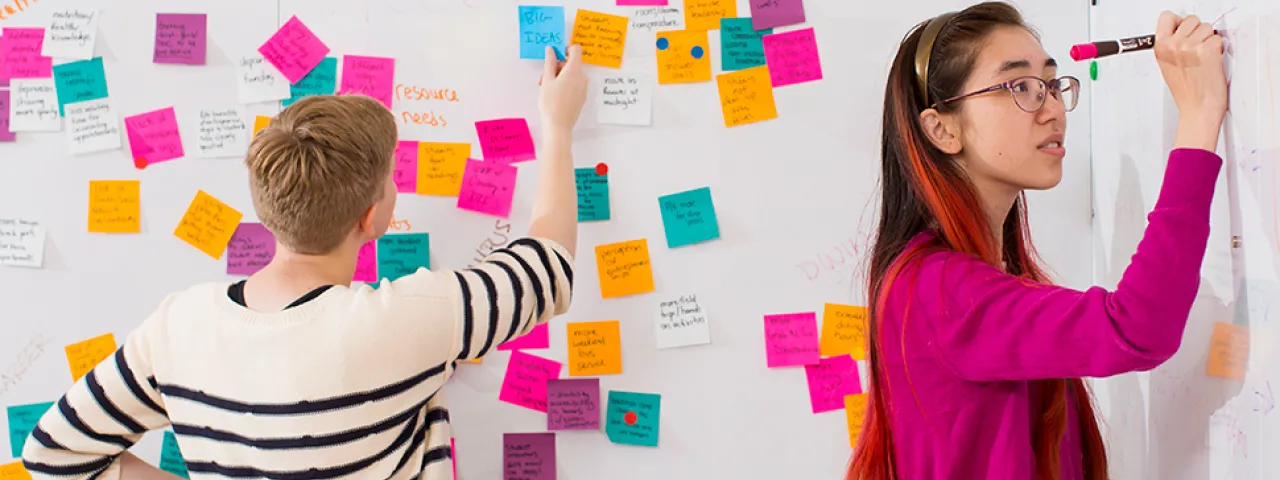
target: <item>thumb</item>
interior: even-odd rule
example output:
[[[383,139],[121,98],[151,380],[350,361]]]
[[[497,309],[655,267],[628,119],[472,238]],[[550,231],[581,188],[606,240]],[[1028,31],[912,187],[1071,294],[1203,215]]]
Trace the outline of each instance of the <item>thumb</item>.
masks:
[[[542,81],[547,82],[556,78],[558,65],[557,55],[553,48],[549,46],[544,49],[544,72]]]
[[[578,44],[572,44],[566,49],[567,57],[565,68],[569,68],[571,67],[575,69],[579,68],[582,60],[582,47]]]

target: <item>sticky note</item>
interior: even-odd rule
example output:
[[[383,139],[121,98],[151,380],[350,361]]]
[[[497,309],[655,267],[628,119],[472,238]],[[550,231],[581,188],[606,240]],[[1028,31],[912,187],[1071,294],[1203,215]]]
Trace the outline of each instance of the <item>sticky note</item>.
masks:
[[[850,354],[854,360],[866,360],[867,326],[867,309],[863,307],[829,303],[825,303],[824,307],[820,343],[820,355],[825,356],[835,356],[845,354]]]
[[[50,78],[52,74],[52,58],[42,55],[42,47],[44,35],[44,28],[26,28],[4,27],[0,39],[0,82],[20,78]]]
[[[711,343],[708,317],[705,308],[696,294],[691,293],[674,296],[670,296],[659,301],[658,314],[656,324],[656,345],[658,349],[664,349],[706,344]]]
[[[867,406],[868,395],[864,393],[859,394],[847,395],[844,399],[844,405],[848,426],[848,430],[851,448],[856,448],[858,440],[862,431],[865,421]]]
[[[725,127],[733,127],[778,118],[770,76],[769,67],[760,66],[717,75],[717,82]]]
[[[65,351],[73,381],[77,381],[92,370],[99,363],[113,354],[117,348],[113,333],[108,333],[66,346]]]
[[[43,268],[44,249],[46,234],[45,226],[41,222],[29,219],[0,217],[0,265],[39,268]]]
[[[372,283],[377,282],[378,278],[377,273],[377,244],[376,240],[372,240],[362,245],[358,252],[356,268],[353,275],[353,281],[368,283]]]
[[[34,429],[43,415],[53,406],[53,402],[19,405],[12,405],[7,408],[7,419],[11,452],[11,456],[15,458],[21,458],[26,439]]]
[[[136,180],[94,180],[89,182],[88,233],[140,233],[140,182]]]
[[[534,144],[525,118],[505,118],[474,122],[484,161],[500,163],[513,163],[535,159],[536,155]]]
[[[164,108],[128,117],[124,120],[131,151],[131,159],[145,159],[147,164],[152,164],[183,157],[184,152],[179,129],[173,107]]]
[[[448,196],[459,196],[462,184],[462,177],[471,153],[471,144],[467,143],[432,142],[419,142],[417,180],[417,193],[423,195]]]
[[[344,55],[343,60],[341,83],[337,93],[342,94],[362,94],[373,98],[384,104],[388,109],[392,108],[392,99],[394,87],[395,58],[391,58],[349,55]]]
[[[559,378],[561,366],[559,362],[531,355],[518,350],[512,352],[508,364],[498,400],[542,412],[547,412],[547,381]]]
[[[597,123],[634,126],[644,126],[651,125],[654,82],[651,75],[626,72],[605,74],[599,81],[597,115]]]
[[[598,221],[609,220],[611,217],[608,178],[607,174],[602,175],[593,167],[575,169],[575,176],[578,201],[578,221]]]
[[[616,0],[616,6],[663,6],[668,5],[668,0]]]
[[[248,147],[249,127],[246,121],[247,115],[243,107],[229,107],[225,108],[199,109],[195,123],[197,127],[197,144],[199,156],[206,158],[241,158],[246,152]]]
[[[429,233],[407,233],[385,234],[377,240],[377,272],[381,278],[386,278],[393,281],[403,276],[416,272],[420,267],[430,269],[430,248]]]
[[[686,30],[682,31],[665,31],[656,33],[658,84],[692,83],[710,81],[712,74],[708,36],[706,30]]]
[[[655,291],[654,282],[646,238],[596,246],[595,249],[598,274],[602,298],[612,298]]]
[[[777,87],[819,80],[823,78],[821,65],[813,27],[805,29],[767,35],[762,40],[765,56],[773,87]]]
[[[331,50],[304,24],[295,16],[293,16],[257,50],[261,55],[292,83],[296,83],[320,63]]]
[[[502,351],[536,349],[544,349],[549,348],[549,330],[548,325],[544,323],[535,327],[528,333],[511,340],[498,345],[497,350]]]
[[[771,28],[757,30],[752,27],[753,18],[721,18],[721,69],[725,72],[766,65],[762,40],[763,36],[773,33]]]
[[[558,59],[563,61],[566,44],[564,7],[560,6],[527,6],[521,5],[519,9],[519,31],[520,59],[545,59],[545,48],[549,46],[553,47]]]
[[[297,82],[290,85],[290,96],[282,101],[282,106],[286,107],[307,96],[335,94],[337,84],[337,57],[326,57],[313,69]]]
[[[393,178],[399,193],[417,193],[417,170],[419,150],[419,141],[398,141],[394,156],[396,163]]]
[[[625,47],[629,19],[624,16],[610,14],[578,8],[571,36],[570,44],[581,45],[583,63],[612,68],[620,68]]]
[[[83,60],[54,66],[52,69],[57,91],[57,98],[59,105],[59,115],[63,114],[63,108],[65,104],[104,98],[108,97],[108,89],[101,56],[88,60]]]
[[[599,408],[600,387],[598,378],[584,378],[580,379],[564,379],[550,380],[547,385],[548,395],[547,430],[598,430],[601,418],[601,412]]]
[[[185,478],[190,478],[185,461],[181,453],[175,434],[171,431],[165,431],[163,437],[159,466],[164,471]]]
[[[268,126],[272,117],[268,117],[259,115],[255,117],[253,129],[252,135],[256,135],[260,131]]]
[[[771,368],[818,364],[820,360],[818,344],[818,333],[815,312],[766,315],[764,319],[768,367]]]
[[[717,218],[708,186],[696,189],[659,197],[659,206],[665,230],[668,248],[674,248],[720,238]]]
[[[244,104],[280,101],[287,99],[291,96],[291,87],[287,78],[277,70],[261,55],[253,54],[238,58],[237,81],[237,92],[239,103]]]
[[[9,129],[13,132],[28,132],[57,131],[61,129],[60,106],[54,80],[50,78],[32,78],[28,79],[13,79],[10,84],[9,121]]]
[[[153,54],[153,63],[196,65],[206,65],[207,41],[207,14],[156,14],[155,40]]]
[[[623,373],[619,320],[610,321],[582,322],[571,322],[566,325],[569,375],[574,377],[581,376],[614,375]]]
[[[122,146],[121,139],[120,119],[113,107],[109,98],[72,103],[65,105],[67,134],[69,151],[73,154],[81,154],[118,149]],[[182,148],[179,141],[178,148]]]
[[[651,55],[653,51],[655,31],[674,31],[685,30],[685,18],[681,5],[664,5],[649,6],[631,9],[629,31],[629,50],[637,54]]]
[[[661,395],[655,394],[621,391],[609,391],[606,418],[606,435],[612,443],[652,447],[657,447],[659,438]]]
[[[1206,370],[1207,375],[1238,380],[1243,380],[1247,371],[1250,345],[1248,326],[1219,321],[1215,322],[1210,341],[1210,348]]]
[[[503,480],[556,480],[556,437],[554,433],[503,433],[504,469]]]
[[[10,90],[0,90],[0,142],[12,142],[16,140],[16,134],[10,131],[10,117],[11,111],[10,101],[11,95]]]
[[[805,371],[811,400],[812,412],[816,414],[843,408],[845,396],[861,393],[861,386],[856,362],[847,354],[833,357],[823,358],[815,365],[805,365]]]
[[[456,206],[461,209],[468,210],[504,218],[509,216],[513,199],[518,170],[514,166],[468,159],[463,174],[461,189]]]
[[[806,18],[803,0],[753,0],[749,2],[753,29],[760,30],[769,29],[775,27],[804,23]]]
[[[0,465],[0,480],[32,480],[32,476],[25,468],[21,461],[16,461],[4,465]]]
[[[227,268],[226,273],[230,275],[252,275],[267,265],[274,257],[276,249],[276,242],[273,234],[262,223],[240,223],[234,232],[228,244],[227,251]]]
[[[199,189],[173,234],[216,260],[220,259],[232,236],[239,226],[243,214]]]
[[[52,11],[51,25],[45,29],[45,35],[42,48],[42,54],[49,57],[85,60],[92,58],[96,42],[97,28],[101,14],[99,10],[72,8]]]
[[[687,30],[715,30],[720,28],[720,19],[726,17],[737,17],[737,0],[684,0],[686,26]]]

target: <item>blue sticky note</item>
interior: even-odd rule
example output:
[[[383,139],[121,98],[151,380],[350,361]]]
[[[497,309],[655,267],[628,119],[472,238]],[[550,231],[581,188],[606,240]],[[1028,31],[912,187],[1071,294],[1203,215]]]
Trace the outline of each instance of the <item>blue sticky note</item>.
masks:
[[[16,458],[21,457],[26,440],[46,411],[53,407],[53,402],[22,405],[15,405],[7,407],[7,418],[11,450],[11,457]]]
[[[554,47],[558,59],[563,61],[566,44],[564,7],[560,6],[519,6],[520,59],[545,59],[545,47],[550,46]]]
[[[765,65],[766,64],[762,41],[762,37],[773,32],[772,28],[761,30],[754,30],[751,17],[744,18],[721,18],[721,55],[723,71],[731,71]]]
[[[107,83],[101,56],[88,60],[82,60],[53,66],[52,71],[54,79],[59,107],[59,114],[63,116],[63,108],[66,104],[100,99],[108,97]]]
[[[673,248],[720,238],[720,233],[709,187],[696,189],[664,196],[659,198],[660,209],[665,231],[668,247]]]
[[[188,470],[184,459],[179,448],[174,432],[170,431],[164,431],[162,447],[160,457],[160,468],[169,473],[185,478],[190,478]]]
[[[659,435],[661,395],[611,390],[608,395],[606,418],[606,435],[612,443],[652,447],[658,446]]]
[[[607,174],[603,175],[599,174],[595,168],[575,168],[576,187],[578,198],[578,221],[602,221],[611,219],[608,180]]]
[[[415,272],[420,267],[430,269],[429,233],[384,234],[377,242],[377,251],[378,271],[380,276],[393,281],[401,277]]]
[[[282,106],[286,107],[306,96],[323,95],[331,95],[336,91],[337,73],[337,58],[331,57],[326,57],[312,70],[296,83],[290,86],[291,97],[282,101]]]

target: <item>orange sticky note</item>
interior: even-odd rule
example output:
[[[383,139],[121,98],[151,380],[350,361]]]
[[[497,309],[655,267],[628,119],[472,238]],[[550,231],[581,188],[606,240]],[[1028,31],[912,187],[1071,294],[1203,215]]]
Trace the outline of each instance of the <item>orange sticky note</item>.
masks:
[[[602,298],[611,298],[655,291],[647,243],[647,238],[604,245],[600,245],[595,248],[598,274]]]
[[[66,346],[65,351],[73,381],[77,381],[103,360],[112,355],[117,348],[113,333],[108,333],[103,335]]]
[[[708,36],[706,30],[689,30],[656,32],[658,84],[693,83],[711,81],[712,71]]]
[[[617,375],[622,373],[622,365],[620,331],[619,321],[577,322],[567,324],[567,339],[569,376]]]
[[[0,466],[0,480],[31,480],[32,478],[29,472],[24,467],[21,461],[1,465]]]
[[[140,233],[140,182],[136,180],[91,180],[89,184],[88,232],[97,233]]]
[[[483,358],[477,358],[473,359],[464,361],[464,363],[467,363],[478,364],[482,363]]]
[[[461,190],[463,173],[466,165],[466,161],[471,155],[471,143],[419,142],[417,177],[417,193],[421,195],[458,196]]]
[[[845,410],[847,419],[850,444],[851,448],[856,448],[857,441],[863,428],[867,409],[867,394],[863,393],[862,394],[846,395],[844,398]]]
[[[820,355],[825,357],[849,354],[856,360],[866,360],[867,324],[867,309],[862,307],[830,303],[825,303],[824,307],[820,345]]]
[[[1249,350],[1249,330],[1247,326],[1237,325],[1227,322],[1216,322],[1211,338],[1211,344],[1206,371],[1207,375],[1240,380],[1244,379],[1248,364]]]
[[[725,126],[730,127],[778,118],[768,66],[759,66],[721,74],[716,77]]]
[[[684,0],[685,11],[686,29],[691,30],[719,30],[721,18],[730,18],[737,17],[737,0]]]
[[[629,21],[628,17],[597,12],[583,9],[578,9],[576,15],[573,29],[570,44],[579,44],[582,48],[582,58],[584,63],[620,69]]]
[[[199,189],[173,234],[215,259],[220,259],[242,218],[241,213]]]
[[[255,118],[252,136],[256,136],[257,133],[268,125],[271,119],[272,118],[259,115],[255,117]]]

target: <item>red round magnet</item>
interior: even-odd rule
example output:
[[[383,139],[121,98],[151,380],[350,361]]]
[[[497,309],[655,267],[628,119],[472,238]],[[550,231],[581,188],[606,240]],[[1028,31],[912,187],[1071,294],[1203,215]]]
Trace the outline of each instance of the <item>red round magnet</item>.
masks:
[[[148,162],[146,158],[142,157],[134,158],[134,164],[137,169],[144,169],[148,166]]]
[[[602,176],[607,175],[608,171],[608,166],[604,163],[598,163],[595,168],[597,175]]]
[[[627,425],[635,425],[638,420],[638,415],[634,412],[628,411],[624,416],[624,420]]]

